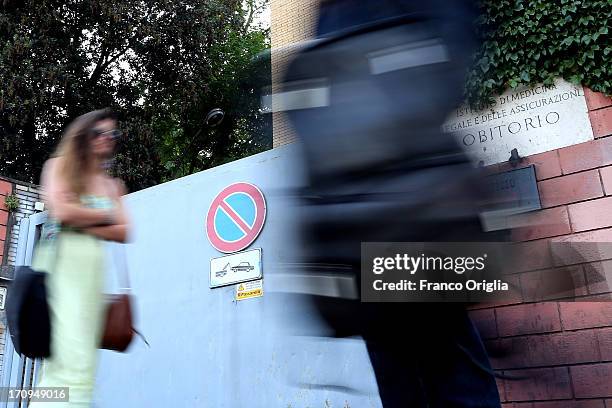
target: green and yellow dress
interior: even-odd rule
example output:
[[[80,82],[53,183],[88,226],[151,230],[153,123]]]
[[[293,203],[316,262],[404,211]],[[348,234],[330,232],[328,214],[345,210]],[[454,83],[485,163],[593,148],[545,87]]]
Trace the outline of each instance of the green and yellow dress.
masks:
[[[51,356],[43,361],[42,368],[36,387],[69,387],[69,402],[33,402],[30,408],[71,407],[90,407],[92,398],[98,358],[98,349],[102,333],[105,310],[103,294],[104,286],[104,248],[102,240],[72,228],[61,227],[56,221],[51,219],[43,227],[40,240],[35,252],[32,265],[34,269],[48,272],[47,287],[51,321]],[[87,195],[81,198],[83,205],[92,208],[110,208],[115,204],[107,197]]]

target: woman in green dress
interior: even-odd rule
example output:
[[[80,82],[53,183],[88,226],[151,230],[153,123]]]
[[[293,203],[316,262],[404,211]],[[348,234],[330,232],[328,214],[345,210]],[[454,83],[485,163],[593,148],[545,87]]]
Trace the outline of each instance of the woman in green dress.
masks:
[[[100,344],[105,314],[103,294],[104,280],[104,257],[103,240],[126,242],[130,225],[120,198],[126,193],[123,183],[107,174],[106,165],[113,155],[116,139],[122,133],[116,129],[116,120],[109,110],[100,110],[88,113],[76,119],[67,129],[53,157],[45,163],[41,177],[41,183],[49,219],[43,228],[33,261],[34,269],[48,271],[47,287],[52,328],[51,337],[51,356],[43,361],[42,369],[36,387],[68,387],[69,402],[35,402],[29,406],[35,408],[58,407],[89,407],[91,403],[96,372],[98,348]]]

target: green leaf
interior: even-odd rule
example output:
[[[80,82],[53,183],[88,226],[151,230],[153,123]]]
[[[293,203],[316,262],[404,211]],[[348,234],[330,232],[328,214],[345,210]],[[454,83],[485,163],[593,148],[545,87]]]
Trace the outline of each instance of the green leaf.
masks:
[[[0,174],[25,181],[37,181],[43,160],[49,156],[70,119],[101,106],[110,106],[124,118],[119,125],[131,136],[122,141],[113,172],[124,179],[132,191],[220,163],[271,148],[270,120],[261,118],[256,92],[263,86],[270,86],[271,65],[269,57],[261,58],[261,64],[255,65],[252,60],[270,45],[269,30],[244,26],[249,15],[240,2],[227,0],[190,0],[182,2],[161,1],[99,0],[89,2],[45,0],[0,8],[0,102],[0,120],[3,124],[2,134],[7,131],[16,137],[2,139],[0,150]],[[202,117],[213,107],[221,107],[231,119],[213,132],[201,132],[196,141],[191,140],[201,125]],[[108,51],[108,56],[120,55],[115,63],[95,69],[104,50]],[[200,150],[215,151],[214,157],[204,163],[197,155]],[[254,0],[260,7],[265,0]]]

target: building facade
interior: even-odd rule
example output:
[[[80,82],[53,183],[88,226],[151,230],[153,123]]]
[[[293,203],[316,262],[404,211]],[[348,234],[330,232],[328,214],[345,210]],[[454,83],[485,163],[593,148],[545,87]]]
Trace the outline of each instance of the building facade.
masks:
[[[271,15],[272,19],[271,30],[272,60],[272,91],[277,92],[285,67],[295,53],[294,46],[299,43],[310,39],[314,36],[316,19],[318,14],[318,0],[273,0],[271,4]],[[277,147],[296,141],[296,136],[283,112],[274,112],[273,117],[273,147]]]

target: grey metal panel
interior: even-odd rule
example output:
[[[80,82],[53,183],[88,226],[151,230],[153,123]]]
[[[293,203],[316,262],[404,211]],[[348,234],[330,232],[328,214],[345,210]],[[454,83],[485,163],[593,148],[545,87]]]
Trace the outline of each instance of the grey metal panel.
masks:
[[[8,330],[5,330],[5,351],[3,368],[2,373],[2,387],[11,387],[16,385],[18,369],[21,364],[21,358],[14,350],[13,344]],[[29,228],[29,218],[25,218],[21,220],[19,228],[19,236],[17,250],[16,265],[23,265],[25,257],[26,248]],[[0,408],[7,408],[9,402],[5,401],[0,401]]]
[[[535,171],[535,165],[532,164],[526,167],[509,170],[490,175],[484,178],[483,182],[485,188],[495,200],[485,211],[498,211],[505,210],[514,214],[538,210],[542,208],[538,188]]]
[[[29,221],[28,236],[26,248],[25,257],[23,265],[31,265],[32,261],[33,252],[35,247],[37,243],[35,239],[36,235],[36,228],[45,222],[47,218],[47,212],[33,214],[29,217]]]
[[[47,212],[33,214],[29,218],[28,236],[24,264],[27,265],[31,265],[34,249],[37,243],[36,239],[37,235],[35,230],[47,220]],[[24,379],[22,385],[22,389],[29,390],[35,385],[34,381],[35,377],[31,371],[33,364],[36,368],[36,362],[29,358],[25,358],[26,362]],[[27,408],[28,404],[28,400],[23,400],[21,404],[20,408]]]
[[[36,359],[35,362],[33,377],[33,383],[36,384],[38,383],[39,378],[42,368],[42,359]]]
[[[2,375],[2,386],[16,388],[20,388],[27,384],[26,389],[29,389],[30,379],[30,372],[28,368],[31,368],[32,360],[23,357],[15,352],[8,330],[5,330],[5,360]],[[19,226],[19,235],[17,248],[16,265],[31,265],[33,250],[35,245],[36,227],[46,221],[46,213],[38,213],[22,219]],[[16,401],[9,404],[5,400],[0,403],[0,408],[5,408],[9,406],[17,408],[21,405]],[[24,374],[24,367],[26,370],[26,377],[24,382],[21,381]]]
[[[25,370],[23,383],[22,385],[22,389],[27,391],[33,388],[31,383],[32,379],[32,374],[31,376],[32,370],[33,360],[29,358],[25,358],[25,363],[24,370]],[[27,408],[28,404],[28,403],[27,399],[25,399],[21,401],[20,407],[23,408]]]
[[[308,305],[300,301],[299,290],[284,296],[272,277],[274,267],[286,273],[280,265],[293,261],[297,246],[296,227],[297,208],[288,193],[301,183],[299,145],[289,145],[131,194],[125,200],[134,226],[133,241],[126,249],[135,302],[136,324],[150,342],[150,349],[137,339],[126,354],[102,351],[96,386],[95,405],[100,408],[126,406],[159,408],[168,406],[230,408],[245,407],[256,408],[351,407],[368,408],[381,406],[373,373],[363,341],[359,339],[337,339],[291,335],[297,333],[321,333],[321,325]],[[266,197],[268,215],[263,231],[250,248],[263,248],[264,297],[236,302],[234,286],[209,289],[209,260],[220,255],[206,239],[205,219],[208,208],[215,195],[228,185],[239,181],[253,183],[261,189]],[[109,287],[115,274],[109,270]]]
[[[11,373],[11,380],[9,386],[14,389],[21,389],[22,385],[22,379],[24,371],[25,359],[18,355],[19,358],[14,361],[18,363],[16,364]],[[9,406],[13,408],[19,408],[19,401],[12,401]]]

